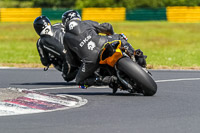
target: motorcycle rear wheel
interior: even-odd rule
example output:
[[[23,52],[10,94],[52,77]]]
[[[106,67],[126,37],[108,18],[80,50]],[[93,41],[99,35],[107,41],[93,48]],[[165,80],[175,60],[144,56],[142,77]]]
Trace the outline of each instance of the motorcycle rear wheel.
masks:
[[[134,62],[129,58],[123,57],[125,58],[121,58],[117,63],[117,68],[121,71],[125,73],[129,78],[134,79],[134,80],[137,84],[137,85],[141,86],[143,95],[146,96],[153,96],[157,91],[157,85],[150,75],[142,69],[143,68],[138,65],[138,64]]]

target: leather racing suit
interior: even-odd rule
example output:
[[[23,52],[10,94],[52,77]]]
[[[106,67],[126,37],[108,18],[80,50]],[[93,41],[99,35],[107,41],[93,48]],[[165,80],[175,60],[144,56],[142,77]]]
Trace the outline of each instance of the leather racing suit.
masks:
[[[64,80],[69,81],[73,80],[75,78],[77,71],[77,67],[73,67],[75,66],[73,62],[73,56],[70,56],[70,53],[66,50],[65,49],[63,43],[64,32],[64,28],[62,24],[60,23],[58,23],[51,26],[51,31],[52,31],[50,35],[41,35],[37,42],[37,49],[40,56],[41,63],[45,66],[49,67],[52,63],[56,69],[60,71],[62,71],[62,75],[64,79]]]
[[[71,20],[65,24],[65,32],[64,40],[65,48],[71,50],[74,55],[76,55],[77,59],[81,61],[81,65],[78,72],[76,76],[76,83],[79,85],[86,85],[90,86],[91,85],[95,85],[95,81],[94,79],[96,78],[93,73],[98,68],[99,64],[99,54],[104,44],[109,41],[117,40],[121,39],[122,41],[122,46],[127,46],[133,54],[134,50],[130,44],[118,34],[114,34],[113,28],[111,24],[107,23],[104,23],[100,24],[97,22],[88,20],[86,21],[75,20]],[[99,35],[99,33],[103,33],[107,35],[109,36],[103,36]]]

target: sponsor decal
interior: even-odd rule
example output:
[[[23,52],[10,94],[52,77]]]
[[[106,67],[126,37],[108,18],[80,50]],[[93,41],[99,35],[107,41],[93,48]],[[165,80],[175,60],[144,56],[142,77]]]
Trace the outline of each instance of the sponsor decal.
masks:
[[[94,42],[92,41],[90,41],[87,45],[89,50],[93,50],[96,46]]]
[[[46,26],[41,32],[40,35],[48,35],[53,36],[53,34],[51,30],[51,25]]]
[[[21,96],[14,98],[10,99],[12,98],[5,99],[0,101],[0,116],[15,115],[26,114],[37,113],[48,112],[52,111],[68,109],[72,108],[79,107],[87,103],[87,100],[77,96],[65,95],[53,95],[37,92],[24,89],[21,89],[9,88],[7,89],[12,89],[13,93],[23,93],[23,96]]]
[[[76,13],[72,12],[67,15],[71,18],[72,18],[76,16]]]
[[[65,55],[67,52],[67,50],[64,49],[63,52]]]
[[[69,30],[74,30],[72,29],[78,25],[79,24],[74,21],[71,22],[70,22],[69,26]]]
[[[82,72],[85,72],[85,63],[83,63]]]
[[[91,35],[88,35],[87,37],[83,39],[83,41],[78,45],[81,47],[82,47],[91,39]]]

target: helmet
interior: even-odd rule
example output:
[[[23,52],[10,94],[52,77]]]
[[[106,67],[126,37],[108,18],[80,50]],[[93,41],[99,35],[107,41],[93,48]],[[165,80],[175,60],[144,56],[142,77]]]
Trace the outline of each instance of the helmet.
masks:
[[[51,24],[49,19],[45,16],[40,16],[35,19],[33,24],[34,28],[38,35],[48,34],[49,31],[51,31]]]
[[[62,18],[62,22],[65,27],[65,24],[69,21],[73,19],[81,20],[81,16],[80,15],[77,11],[73,10],[68,10],[70,11],[66,11],[64,14],[63,12]]]

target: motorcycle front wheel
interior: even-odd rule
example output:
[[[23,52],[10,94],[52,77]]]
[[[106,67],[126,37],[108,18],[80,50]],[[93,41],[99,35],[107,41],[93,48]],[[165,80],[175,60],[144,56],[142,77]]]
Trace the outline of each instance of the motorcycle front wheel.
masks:
[[[142,92],[144,95],[145,96],[153,96],[157,91],[157,85],[150,75],[142,69],[143,68],[136,63],[134,62],[129,58],[125,57],[123,58],[121,58],[117,63],[117,68],[121,71],[125,73],[129,78],[134,79],[134,80],[137,84],[137,85],[141,86],[142,90]]]

